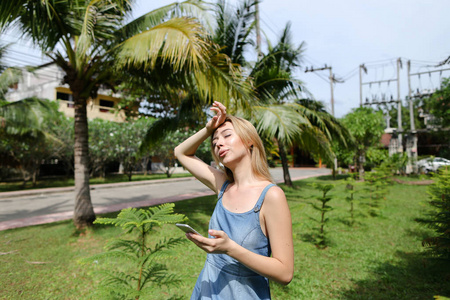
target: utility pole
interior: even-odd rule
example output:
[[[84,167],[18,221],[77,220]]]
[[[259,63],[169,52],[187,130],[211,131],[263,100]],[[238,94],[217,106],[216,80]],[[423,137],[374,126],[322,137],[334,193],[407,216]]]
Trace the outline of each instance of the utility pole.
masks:
[[[363,93],[362,84],[363,86],[362,79],[362,71],[364,71],[367,75],[367,69],[364,64],[361,64],[359,67],[359,72],[360,88],[360,107],[364,106],[363,105]]]
[[[306,68],[305,73],[325,70],[329,70],[330,87],[331,91],[331,113],[333,117],[335,116],[334,105],[334,82],[338,82],[342,83],[343,82],[342,80],[338,80],[333,76],[332,71],[332,66],[328,67],[326,64],[323,68],[314,69],[311,65],[311,69]],[[335,155],[334,160],[333,177],[335,176],[337,168],[337,158]]]
[[[402,104],[400,96],[400,68],[402,68],[402,65],[401,58],[397,58],[397,94],[398,106],[397,104],[398,109],[397,113],[398,129],[399,134],[398,135],[398,152],[403,152],[402,135],[402,130],[403,132],[402,125],[402,116],[401,112],[402,108]]]
[[[332,67],[330,66],[325,65],[323,68],[319,68],[315,69],[311,66],[311,69],[306,68],[305,73],[310,72],[321,71],[325,70],[329,70],[330,87],[331,91],[331,113],[333,117],[335,116],[334,103],[334,89],[333,84],[336,82],[342,83],[344,81],[336,79],[332,73]]]
[[[414,114],[413,99],[412,94],[410,73],[411,69],[411,62],[409,59],[407,63],[408,83],[408,96],[410,115],[410,131],[411,131],[406,144],[407,145],[406,149],[409,160],[408,159],[407,172],[412,170],[414,173],[418,173],[417,162],[418,151],[417,146],[418,138],[415,126]]]

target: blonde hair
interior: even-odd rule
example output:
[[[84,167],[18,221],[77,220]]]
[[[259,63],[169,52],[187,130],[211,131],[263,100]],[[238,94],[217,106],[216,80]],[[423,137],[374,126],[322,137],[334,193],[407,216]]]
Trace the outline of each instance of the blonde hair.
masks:
[[[233,126],[235,132],[244,145],[250,145],[251,161],[251,167],[253,174],[257,177],[273,182],[273,180],[269,170],[265,151],[263,143],[254,126],[248,121],[242,118],[228,115],[226,118],[225,122],[230,122]],[[233,182],[234,178],[232,171],[228,168],[219,163],[219,159],[214,152],[213,139],[214,131],[211,136],[211,145],[212,155],[215,162],[226,174],[228,181]]]

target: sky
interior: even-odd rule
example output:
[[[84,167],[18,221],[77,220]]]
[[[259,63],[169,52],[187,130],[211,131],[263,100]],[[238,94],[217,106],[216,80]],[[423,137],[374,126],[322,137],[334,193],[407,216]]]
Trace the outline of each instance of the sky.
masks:
[[[292,23],[293,44],[300,45],[303,41],[306,45],[303,60],[303,67],[295,74],[315,99],[323,102],[330,111],[331,90],[328,70],[304,73],[306,67],[318,69],[326,66],[331,67],[335,78],[343,82],[334,84],[335,116],[341,117],[360,105],[360,89],[359,66],[363,63],[367,68],[367,73],[362,74],[363,90],[363,99],[381,98],[382,94],[397,99],[397,59],[401,57],[402,65],[400,71],[400,98],[404,100],[408,93],[407,61],[411,60],[411,74],[422,73],[410,77],[412,91],[438,88],[441,79],[450,76],[450,64],[436,69],[436,65],[450,56],[450,19],[448,15],[450,8],[450,0],[345,0],[341,1],[323,0],[310,1],[292,0],[261,0],[260,7],[261,28],[264,33],[262,44],[267,46],[267,38],[274,44],[288,22]],[[12,63],[14,59],[24,61],[34,60],[40,55],[27,47],[25,42],[20,40],[8,58],[8,62]],[[154,9],[175,2],[167,0],[136,0],[134,18]],[[18,41],[14,35],[9,34],[1,39],[11,42]],[[240,1],[230,0],[228,4],[235,6]],[[445,70],[441,72],[424,73],[437,70]]]

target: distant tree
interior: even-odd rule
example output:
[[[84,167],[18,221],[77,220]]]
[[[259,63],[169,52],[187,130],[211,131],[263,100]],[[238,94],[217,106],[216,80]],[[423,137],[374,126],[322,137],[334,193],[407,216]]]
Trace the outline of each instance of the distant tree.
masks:
[[[354,138],[355,145],[354,158],[354,163],[358,166],[360,177],[360,179],[363,179],[364,167],[364,163],[368,149],[379,145],[381,137],[384,131],[384,122],[382,112],[375,112],[373,109],[365,107],[358,107],[360,108],[353,109],[352,112],[343,117],[342,122]]]
[[[58,159],[63,165],[65,170],[66,176],[73,176],[74,166],[73,157],[74,159],[74,147],[73,143],[74,137],[74,119],[70,117],[66,117],[62,112],[56,112],[58,105],[54,101],[50,101],[55,107],[55,113],[49,116],[46,121],[49,127],[49,132],[58,139],[61,143],[53,143],[52,145],[50,158],[54,159]]]
[[[157,157],[163,162],[165,170],[166,177],[171,177],[175,169],[176,159],[173,149],[179,144],[195,133],[196,131],[195,129],[191,129],[187,130],[180,129],[173,132],[168,132],[167,134],[151,151],[152,154]],[[195,155],[207,163],[212,161],[212,156],[210,150],[210,146],[207,140],[201,144]]]
[[[424,100],[424,104],[425,110],[435,118],[435,125],[445,128],[450,128],[450,78],[445,78],[442,82],[440,88],[430,97]]]
[[[3,158],[0,162],[2,166],[17,168],[22,174],[24,187],[27,181],[31,179],[35,186],[41,162],[46,159],[51,158],[57,155],[54,151],[62,142],[57,138],[52,131],[53,127],[51,121],[63,116],[57,110],[57,104],[51,101],[34,98],[28,98],[23,100],[11,103],[5,102],[0,105],[0,153]]]
[[[99,176],[105,179],[106,173],[106,168],[107,164],[115,159],[116,149],[116,140],[115,135],[118,135],[119,128],[120,124],[118,123],[100,119],[95,119],[90,121],[89,122],[89,147],[91,172],[91,176]]]
[[[115,131],[111,136],[113,139],[114,149],[113,147],[114,154],[114,158],[121,163],[124,173],[127,175],[130,182],[132,179],[132,175],[143,156],[149,156],[149,151],[141,151],[141,145],[144,139],[145,133],[154,121],[152,118],[140,118],[132,122],[118,123]]]

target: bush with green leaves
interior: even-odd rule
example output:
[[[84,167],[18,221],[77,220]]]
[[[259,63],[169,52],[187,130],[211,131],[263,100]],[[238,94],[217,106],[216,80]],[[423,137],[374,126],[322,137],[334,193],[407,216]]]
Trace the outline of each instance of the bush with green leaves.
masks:
[[[319,249],[325,249],[327,245],[326,246],[326,241],[325,232],[324,228],[329,219],[326,217],[326,213],[334,209],[326,203],[333,199],[327,195],[329,191],[336,186],[332,184],[326,184],[314,183],[310,185],[323,194],[315,199],[321,202],[320,206],[312,204],[313,208],[319,211],[321,215],[320,221],[316,220],[320,225],[319,234],[315,239],[316,245]]]
[[[423,246],[428,246],[434,256],[448,260],[450,260],[450,169],[446,168],[433,175],[434,183],[429,186],[428,191],[430,198],[429,204],[433,207],[427,214],[426,218],[417,219],[418,221],[425,224],[434,230],[437,236],[426,238],[423,242]]]
[[[103,252],[82,260],[81,263],[93,263],[98,265],[101,278],[99,289],[95,291],[97,299],[138,299],[142,297],[147,300],[153,285],[169,285],[181,282],[174,274],[169,274],[164,260],[171,257],[168,250],[187,241],[184,237],[164,239],[157,242],[151,241],[151,233],[155,227],[159,227],[165,224],[173,224],[181,222],[187,218],[183,215],[174,213],[174,203],[169,203],[146,209],[129,208],[122,210],[116,218],[99,218],[93,223],[100,224],[111,224],[121,228],[125,235],[130,235],[132,239],[116,238],[107,243]]]

